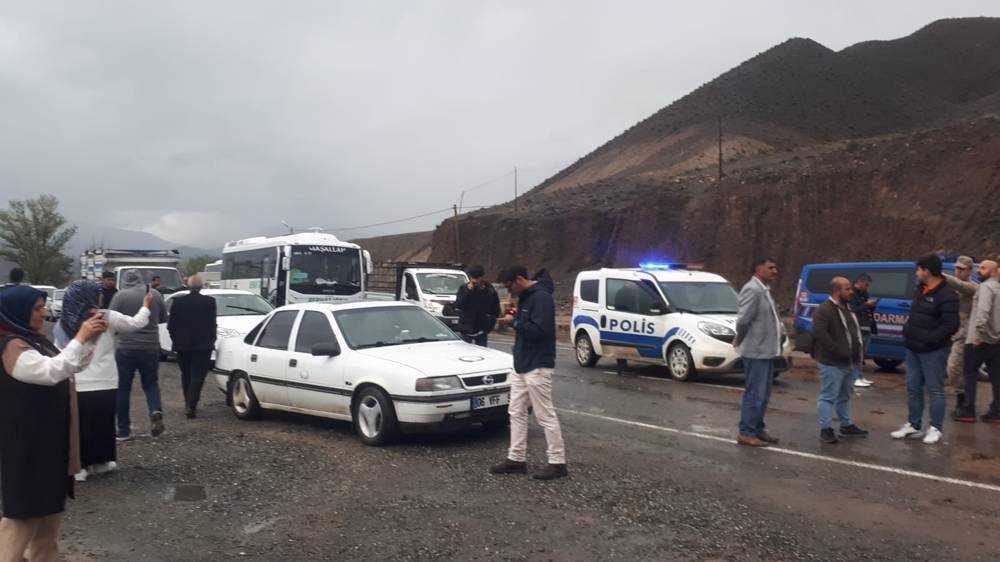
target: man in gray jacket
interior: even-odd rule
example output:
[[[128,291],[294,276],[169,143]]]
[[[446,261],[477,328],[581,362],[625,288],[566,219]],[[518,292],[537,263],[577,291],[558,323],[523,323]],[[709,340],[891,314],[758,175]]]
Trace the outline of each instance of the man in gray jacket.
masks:
[[[135,371],[139,372],[142,388],[146,397],[151,425],[151,435],[158,436],[164,431],[162,405],[158,383],[158,372],[160,353],[159,324],[167,321],[168,317],[162,294],[146,285],[139,270],[131,269],[122,272],[122,287],[112,299],[109,309],[133,317],[143,305],[146,294],[151,291],[153,296],[150,308],[150,320],[146,326],[134,332],[117,336],[116,360],[118,371],[118,387],[116,403],[116,411],[119,441],[131,439],[130,400]]]
[[[981,365],[986,364],[993,390],[993,401],[988,412],[979,418],[983,421],[990,423],[1000,423],[1000,270],[996,261],[984,260],[979,267],[979,274],[984,280],[975,293],[972,302],[965,343],[964,382],[965,390],[962,401],[952,416],[955,421],[966,423],[975,423],[976,394],[978,382],[978,372]]]
[[[735,344],[741,356],[745,378],[745,391],[742,398],[738,444],[756,447],[764,447],[779,441],[766,432],[764,419],[772,389],[775,358],[781,356],[781,338],[784,330],[770,291],[770,285],[777,278],[778,268],[773,259],[762,258],[755,261],[753,267],[754,275],[742,288],[738,297],[739,308]]]

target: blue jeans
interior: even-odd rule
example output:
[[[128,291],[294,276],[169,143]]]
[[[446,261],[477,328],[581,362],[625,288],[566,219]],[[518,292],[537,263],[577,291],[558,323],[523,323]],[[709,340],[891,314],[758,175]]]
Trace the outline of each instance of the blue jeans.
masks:
[[[819,396],[817,400],[817,412],[820,429],[826,429],[831,427],[834,408],[840,421],[840,427],[846,427],[854,424],[850,415],[850,409],[856,370],[854,367],[842,367],[820,364],[819,365],[821,387]]]
[[[773,361],[769,359],[753,359],[744,357],[742,361],[745,375],[745,391],[742,398],[741,407],[741,418],[739,424],[739,431],[742,435],[758,437],[765,428],[764,419],[771,393],[773,380]]]
[[[930,399],[930,411],[931,425],[941,430],[943,426],[946,408],[946,400],[944,388],[948,357],[950,353],[950,346],[935,351],[920,353],[907,350],[906,355],[906,379],[908,398],[908,416],[909,422],[914,428],[921,429],[924,406],[924,389],[926,389]]]
[[[130,399],[135,371],[139,372],[141,384],[145,395],[150,416],[158,412],[162,413],[162,407],[158,379],[159,355],[158,351],[118,350],[115,355],[118,372],[118,390],[116,400],[116,409],[118,432],[118,436],[127,436],[131,434],[130,410]]]

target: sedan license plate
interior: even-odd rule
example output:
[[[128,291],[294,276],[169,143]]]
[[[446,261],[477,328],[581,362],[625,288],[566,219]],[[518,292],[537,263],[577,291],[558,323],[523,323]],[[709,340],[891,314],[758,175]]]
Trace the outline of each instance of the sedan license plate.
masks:
[[[474,410],[502,406],[509,404],[509,393],[504,393],[502,394],[497,394],[481,396],[478,396],[471,398],[471,409]]]

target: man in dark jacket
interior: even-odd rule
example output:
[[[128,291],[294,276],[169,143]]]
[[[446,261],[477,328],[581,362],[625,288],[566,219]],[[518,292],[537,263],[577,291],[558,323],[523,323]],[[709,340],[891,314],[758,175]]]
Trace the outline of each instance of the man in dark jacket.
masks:
[[[458,290],[455,306],[459,313],[459,331],[463,339],[467,342],[486,347],[488,342],[488,335],[493,329],[500,314],[499,298],[492,285],[485,280],[485,272],[483,266],[473,266],[467,271],[470,281]]]
[[[101,289],[102,301],[102,306],[106,308],[110,306],[111,301],[117,292],[117,282],[115,273],[110,271],[104,271],[101,276],[101,281],[102,285]]]
[[[196,418],[196,410],[205,378],[211,365],[211,357],[217,335],[216,303],[214,298],[200,294],[203,284],[199,276],[192,276],[189,280],[190,294],[173,298],[168,325],[173,349],[177,354],[182,377],[182,388],[185,401],[185,413],[188,418]]]
[[[819,306],[813,316],[814,356],[819,366],[821,389],[817,404],[818,419],[820,427],[820,440],[825,443],[836,443],[838,439],[831,426],[834,406],[840,422],[840,434],[845,437],[865,437],[869,433],[853,423],[850,412],[855,370],[863,358],[863,339],[858,320],[848,306],[854,291],[849,280],[843,277],[835,277],[830,284],[830,298]]]
[[[952,336],[960,328],[959,309],[959,297],[955,290],[948,286],[942,276],[942,264],[938,255],[929,255],[918,260],[916,270],[919,286],[911,307],[910,315],[903,329],[904,345],[907,350],[906,358],[908,405],[908,422],[892,434],[893,439],[916,438],[922,435],[924,444],[935,444],[941,439],[946,407],[944,384],[948,358],[952,344]],[[931,426],[925,433],[921,431],[924,406],[924,393],[925,387],[930,398],[930,410]]]
[[[542,270],[531,280],[524,266],[512,266],[501,273],[499,279],[511,293],[518,296],[518,309],[516,314],[509,314],[499,319],[500,325],[511,325],[515,331],[514,370],[510,380],[511,386],[509,407],[511,443],[507,459],[491,468],[493,474],[526,473],[528,406],[532,406],[536,418],[544,430],[547,445],[548,463],[545,469],[532,475],[535,479],[548,480],[567,476],[564,445],[559,422],[552,400],[552,377],[555,364],[555,308],[553,296],[554,284],[546,271]]]
[[[869,290],[872,279],[868,274],[862,273],[855,279],[852,289],[852,296],[847,304],[858,320],[862,336],[862,358],[854,374],[854,387],[871,387],[874,383],[863,376],[862,367],[873,335],[877,335],[877,324],[874,319],[873,311],[877,304],[877,299],[870,299]]]

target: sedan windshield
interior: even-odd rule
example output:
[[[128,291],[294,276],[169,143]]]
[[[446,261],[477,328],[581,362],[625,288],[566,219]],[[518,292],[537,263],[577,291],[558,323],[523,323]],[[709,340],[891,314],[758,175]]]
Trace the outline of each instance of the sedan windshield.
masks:
[[[416,343],[457,340],[457,336],[443,324],[421,308],[407,306],[341,310],[334,314],[350,349],[359,349]]]
[[[272,306],[259,296],[250,294],[217,294],[211,295],[216,301],[218,316],[236,316],[259,315],[266,315],[272,310]]]
[[[458,291],[462,285],[468,284],[468,280],[465,275],[456,273],[418,273],[417,277],[419,285],[424,293],[436,295],[457,295]]]
[[[660,282],[660,287],[672,308],[677,311],[698,314],[736,314],[738,310],[737,295],[733,288],[727,283],[715,282]]]

